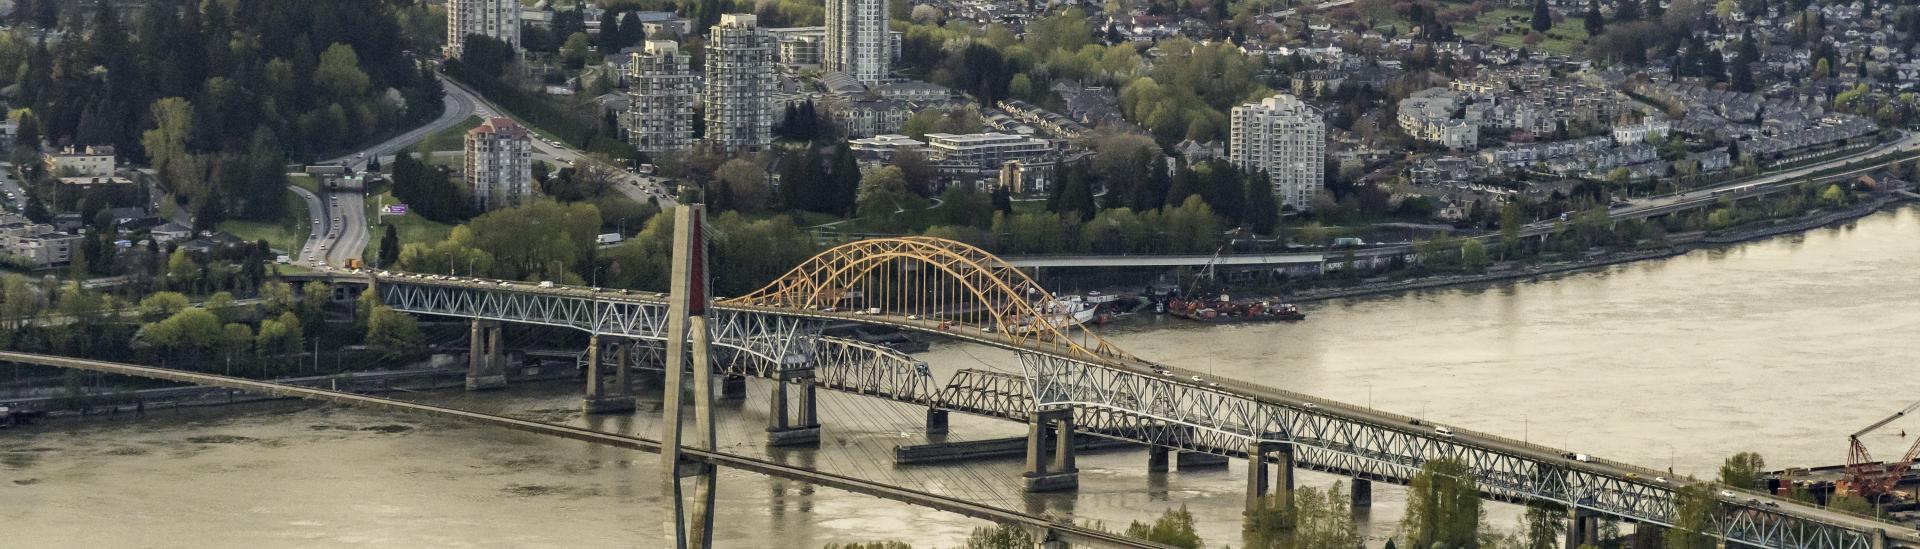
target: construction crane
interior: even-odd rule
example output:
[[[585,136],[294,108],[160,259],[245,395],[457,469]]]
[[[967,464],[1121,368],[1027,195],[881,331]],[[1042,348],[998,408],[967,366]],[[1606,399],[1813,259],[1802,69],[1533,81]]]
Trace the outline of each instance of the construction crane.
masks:
[[[1901,410],[1854,433],[1849,436],[1849,457],[1846,471],[1850,490],[1857,495],[1871,499],[1889,493],[1910,468],[1915,459],[1920,456],[1920,436],[1899,460],[1891,463],[1876,461],[1862,442],[1860,437],[1876,430],[1920,408],[1920,401],[1916,401]]]

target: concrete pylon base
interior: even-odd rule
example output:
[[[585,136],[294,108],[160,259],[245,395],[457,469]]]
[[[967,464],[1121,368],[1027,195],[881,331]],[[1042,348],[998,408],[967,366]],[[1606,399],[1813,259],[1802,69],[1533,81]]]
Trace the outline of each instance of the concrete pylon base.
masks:
[[[508,385],[504,374],[479,375],[467,375],[465,382],[465,389],[469,391],[490,390],[504,388]]]
[[[1077,471],[1069,471],[1065,472],[1052,472],[1036,474],[1030,473],[1023,475],[1024,488],[1026,492],[1045,492],[1077,489]]]
[[[616,396],[582,397],[582,410],[588,414],[600,414],[636,411],[636,397],[629,395]]]
[[[767,439],[770,446],[793,446],[817,444],[820,439],[820,426],[796,427],[784,429],[776,429],[768,428],[767,433]]]

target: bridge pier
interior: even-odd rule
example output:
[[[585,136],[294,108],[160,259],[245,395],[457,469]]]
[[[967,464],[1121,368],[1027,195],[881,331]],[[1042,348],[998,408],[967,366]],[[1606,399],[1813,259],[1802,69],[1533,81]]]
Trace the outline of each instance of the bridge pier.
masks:
[[[591,335],[586,358],[587,387],[582,406],[585,414],[616,413],[636,410],[636,398],[632,393],[626,374],[629,358],[631,342],[617,341],[613,344],[615,356],[612,376],[608,376],[600,355],[601,349],[600,335]]]
[[[737,401],[746,399],[746,391],[747,385],[745,376],[736,374],[724,374],[722,379],[720,395],[718,400],[729,401]]]
[[[1271,489],[1282,509],[1291,509],[1293,505],[1294,479],[1294,458],[1291,445],[1271,442],[1256,442],[1249,448],[1248,467],[1248,492],[1246,496],[1246,509],[1250,512],[1260,509],[1267,505],[1266,497]],[[1291,513],[1283,513],[1287,520],[1291,522]],[[1270,467],[1277,466],[1277,471]]]
[[[1169,469],[1169,453],[1172,451],[1166,447],[1157,445],[1149,446],[1148,465],[1148,473],[1166,473]]]
[[[1577,549],[1585,545],[1597,545],[1599,541],[1599,516],[1597,512],[1579,507],[1574,507],[1569,512],[1569,524],[1565,538],[1565,548],[1570,549]]]
[[[1182,471],[1221,468],[1227,467],[1227,457],[1211,454],[1184,450],[1178,452],[1174,459],[1177,470]]]
[[[502,388],[506,386],[506,380],[504,372],[505,361],[502,355],[501,326],[499,322],[476,319],[471,322],[470,337],[469,369],[465,382],[466,389],[472,391]]]
[[[1027,445],[1027,471],[1024,475],[1025,491],[1030,492],[1058,491],[1077,488],[1077,468],[1075,464],[1073,443],[1074,431],[1072,409],[1037,410],[1031,417]],[[1053,432],[1052,441],[1048,440],[1047,434],[1050,427]],[[1049,456],[1048,442],[1052,442],[1053,447]]]
[[[925,434],[931,435],[942,434],[947,434],[949,431],[949,411],[933,408],[928,408],[926,412]]]
[[[773,446],[788,446],[814,444],[819,441],[820,431],[817,414],[816,388],[813,382],[813,369],[780,370],[776,372],[772,390],[768,416],[769,424],[767,431],[768,443]],[[790,397],[790,391],[798,392]]]
[[[1353,508],[1366,508],[1371,506],[1372,500],[1372,481],[1367,479],[1361,479],[1357,478],[1352,480],[1350,487],[1350,503]]]

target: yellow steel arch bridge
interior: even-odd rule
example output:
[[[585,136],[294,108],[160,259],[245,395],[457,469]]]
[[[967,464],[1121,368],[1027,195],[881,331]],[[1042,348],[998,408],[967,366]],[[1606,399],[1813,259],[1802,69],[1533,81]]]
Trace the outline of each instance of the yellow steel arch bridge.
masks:
[[[876,316],[889,323],[917,324],[939,331],[960,332],[973,339],[996,339],[1013,347],[1051,351],[1064,356],[1103,362],[1131,361],[1135,358],[1088,330],[1076,329],[1073,318],[1081,304],[1057,299],[1020,270],[988,252],[962,242],[928,237],[903,237],[856,241],[821,252],[771,283],[747,295],[721,301],[722,305]]]

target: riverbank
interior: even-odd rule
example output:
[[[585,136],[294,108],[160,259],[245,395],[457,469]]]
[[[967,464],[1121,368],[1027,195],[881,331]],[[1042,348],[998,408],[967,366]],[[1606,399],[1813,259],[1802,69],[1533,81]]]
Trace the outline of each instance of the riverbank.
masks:
[[[1539,277],[1547,275],[1590,270],[1626,263],[1679,256],[1696,250],[1717,248],[1810,230],[1859,219],[1907,201],[1909,197],[1900,193],[1877,197],[1865,204],[1844,210],[1809,216],[1794,220],[1775,220],[1762,226],[1744,227],[1712,234],[1701,232],[1670,235],[1667,248],[1595,255],[1586,258],[1540,263],[1505,262],[1494,264],[1486,273],[1440,275],[1393,281],[1376,282],[1344,287],[1306,290],[1281,296],[1290,302],[1299,303],[1482,284]]]

